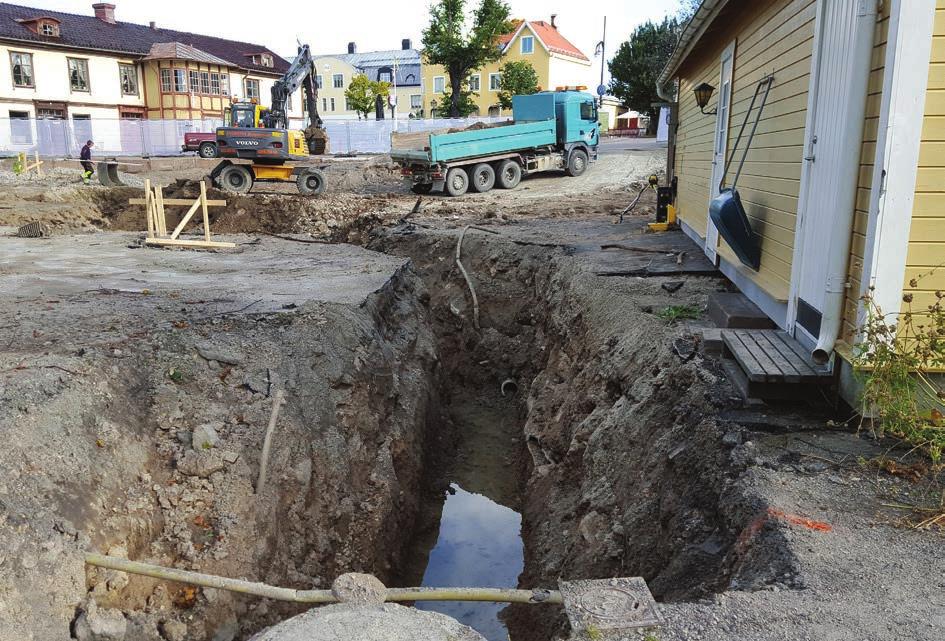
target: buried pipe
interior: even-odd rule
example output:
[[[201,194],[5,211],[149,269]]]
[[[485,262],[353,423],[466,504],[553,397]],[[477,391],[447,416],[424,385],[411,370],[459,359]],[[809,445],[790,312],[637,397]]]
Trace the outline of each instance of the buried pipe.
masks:
[[[338,603],[343,602],[330,590],[298,590],[273,586],[266,584],[165,567],[94,553],[85,553],[85,561],[88,565],[203,587],[220,589],[267,598],[298,603]],[[384,595],[385,602],[424,601],[478,601],[512,603],[538,603],[563,604],[561,592],[541,589],[531,590],[484,588],[445,588],[411,587],[407,588],[386,588]]]

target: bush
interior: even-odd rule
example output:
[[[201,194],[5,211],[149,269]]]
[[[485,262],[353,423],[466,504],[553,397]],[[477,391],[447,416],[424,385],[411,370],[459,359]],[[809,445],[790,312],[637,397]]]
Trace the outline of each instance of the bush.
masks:
[[[863,385],[861,401],[863,415],[876,436],[887,434],[902,440],[914,448],[925,452],[935,464],[939,463],[945,450],[945,392],[940,381],[935,380],[929,371],[945,367],[945,294],[937,290],[934,303],[920,311],[912,310],[913,294],[905,294],[906,311],[887,315],[880,310],[869,293],[863,298],[867,318],[860,330],[861,340],[855,345],[853,364]],[[916,289],[918,281],[914,279],[909,285]]]

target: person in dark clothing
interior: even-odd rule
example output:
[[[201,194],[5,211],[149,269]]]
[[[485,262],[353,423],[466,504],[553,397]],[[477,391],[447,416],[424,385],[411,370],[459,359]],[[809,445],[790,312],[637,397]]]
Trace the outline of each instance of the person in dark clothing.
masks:
[[[94,144],[93,140],[88,140],[81,150],[80,155],[81,164],[83,168],[83,172],[82,177],[84,184],[90,184],[90,179],[94,172],[94,167],[91,161],[91,151]]]

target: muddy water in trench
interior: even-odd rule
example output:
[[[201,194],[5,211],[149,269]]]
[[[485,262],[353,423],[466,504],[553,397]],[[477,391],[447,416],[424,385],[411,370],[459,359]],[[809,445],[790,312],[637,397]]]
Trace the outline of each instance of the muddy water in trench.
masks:
[[[519,476],[516,465],[521,448],[521,428],[518,417],[518,402],[511,396],[503,398],[496,387],[495,393],[473,394],[463,391],[454,396],[449,410],[459,434],[456,455],[445,476],[450,485],[444,502],[431,507],[439,512],[438,525],[427,530],[417,542],[417,559],[413,565],[416,578],[422,573],[422,586],[446,586],[515,588],[523,566],[524,551],[521,537],[520,494]],[[419,602],[416,607],[446,614],[475,629],[490,641],[507,641],[508,633],[501,614],[506,604],[466,602]],[[436,522],[436,513],[430,521]]]

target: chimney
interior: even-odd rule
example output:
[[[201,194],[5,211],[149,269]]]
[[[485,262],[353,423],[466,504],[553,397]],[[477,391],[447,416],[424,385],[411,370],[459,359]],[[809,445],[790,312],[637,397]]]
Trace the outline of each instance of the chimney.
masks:
[[[408,50],[412,49],[412,43],[411,39],[402,39],[402,50]]]
[[[557,15],[558,14],[551,14],[551,18],[550,23],[552,28],[557,29],[556,21]]]
[[[107,3],[98,3],[92,5],[94,12],[96,18],[104,22],[111,24],[115,24],[115,5]]]
[[[349,42],[348,44],[347,51],[348,49],[348,54],[352,54],[356,53],[356,46],[355,42]]]
[[[149,27],[151,30],[155,30],[157,29],[155,21],[150,21],[149,23]]]

